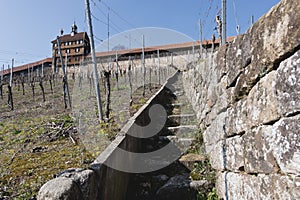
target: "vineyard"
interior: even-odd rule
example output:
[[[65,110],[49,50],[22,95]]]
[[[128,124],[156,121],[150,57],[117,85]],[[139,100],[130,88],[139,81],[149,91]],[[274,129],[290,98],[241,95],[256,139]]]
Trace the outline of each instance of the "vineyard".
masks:
[[[71,106],[67,103],[68,96],[65,91],[65,80],[63,74],[58,70],[53,75],[51,69],[41,77],[40,71],[31,72],[30,76],[25,75],[13,77],[10,92],[8,79],[6,76],[1,83],[2,95],[0,99],[0,145],[1,153],[0,160],[1,164],[0,171],[0,196],[4,199],[24,199],[35,198],[40,187],[47,181],[51,179],[64,170],[72,168],[86,168],[111,141],[133,113],[135,113],[142,104],[158,90],[167,77],[174,71],[166,61],[160,68],[148,65],[144,71],[139,60],[133,60],[116,63],[103,62],[97,64],[99,71],[99,82],[103,107],[105,111],[105,119],[99,123],[96,102],[96,97],[91,64],[86,64],[79,67],[67,69],[67,82],[70,93]],[[99,149],[94,146],[101,146]],[[89,133],[86,138],[85,133]]]

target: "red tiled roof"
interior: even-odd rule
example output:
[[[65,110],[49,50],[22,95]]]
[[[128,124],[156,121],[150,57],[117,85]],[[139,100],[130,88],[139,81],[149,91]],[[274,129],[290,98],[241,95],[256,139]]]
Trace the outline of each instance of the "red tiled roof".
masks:
[[[23,65],[15,67],[13,67],[13,72],[17,72],[25,70],[29,68],[29,67],[36,66],[40,65],[44,63],[52,63],[52,58],[46,58],[35,62]],[[10,69],[7,69],[3,71],[5,73],[2,75],[6,75],[10,73]]]
[[[149,52],[159,50],[171,50],[184,48],[188,48],[194,46],[198,46],[200,45],[200,41],[195,41],[193,42],[188,42],[173,44],[162,45],[156,46],[147,47],[143,50],[146,52]],[[142,52],[142,48],[132,48],[134,49],[118,50],[118,54],[122,55],[123,54],[131,54],[140,53]],[[108,52],[96,52],[96,57],[103,57],[108,56],[115,55],[116,51],[110,51]],[[210,45],[212,44],[212,40],[203,40],[202,42],[202,46]],[[228,42],[232,42],[236,37],[237,36],[229,36],[231,37],[227,37],[226,41]],[[214,43],[217,44],[221,43],[220,42],[220,38],[216,39]],[[91,56],[90,54],[89,57]]]
[[[67,34],[65,35],[59,36],[60,40],[60,42],[73,41],[81,40],[85,39],[86,35],[86,32],[81,32],[77,33],[72,36],[71,34]],[[50,42],[52,43],[56,43],[57,40],[55,39]]]

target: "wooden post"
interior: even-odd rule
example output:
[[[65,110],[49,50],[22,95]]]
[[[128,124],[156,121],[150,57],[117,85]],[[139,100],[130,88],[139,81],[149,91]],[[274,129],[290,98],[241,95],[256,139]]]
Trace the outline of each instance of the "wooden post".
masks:
[[[35,98],[35,87],[34,72],[34,68],[32,65],[31,72],[31,76],[30,85],[32,89],[33,101]]]
[[[188,50],[187,57],[186,68],[187,68],[190,61],[190,50]]]
[[[130,88],[130,106],[131,106],[133,101],[132,98],[132,65],[131,56],[129,56],[129,60],[128,73],[129,82]]]
[[[194,44],[193,42],[192,51],[193,57],[193,61],[192,61],[194,64],[195,60],[195,49]]]
[[[106,104],[105,113],[107,121],[109,120],[110,108],[110,93],[111,93],[110,89],[111,91],[110,86],[110,70],[106,71],[104,71],[104,75],[106,79]]]
[[[1,99],[3,99],[3,77],[4,69],[4,65],[3,63],[1,74],[0,87],[0,91]]]
[[[146,86],[145,87],[146,82],[145,78],[146,78],[145,61],[145,57],[144,48],[145,47],[144,40],[144,35],[142,35],[142,67],[143,71],[142,69],[143,73],[143,96],[145,96],[145,88]]]
[[[43,97],[43,102],[45,102],[46,101],[45,96],[45,94],[43,84],[43,63],[42,65],[42,71],[41,76],[39,73],[38,75],[39,81],[39,85],[41,89]]]
[[[25,80],[24,73],[22,73],[21,78],[22,92],[23,97],[25,94],[25,90],[24,86],[25,84]]]
[[[119,90],[118,79],[119,78],[118,75],[119,70],[118,59],[118,53],[116,50],[116,73],[115,71],[117,86],[117,90]]]
[[[66,76],[68,76],[68,53],[66,53],[65,56],[65,68]]]
[[[203,38],[202,34],[203,30],[202,29],[202,22],[200,18],[199,20],[199,36],[200,50],[200,59],[202,56],[203,51],[202,42],[202,36]]]
[[[28,75],[27,73],[28,77],[27,75],[28,79],[27,81],[29,82],[27,82],[29,86],[30,84],[30,68],[28,64],[28,73],[27,71]]]
[[[215,44],[215,35],[213,33],[212,38],[212,54],[214,52]]]
[[[158,62],[158,82],[160,86],[160,52],[161,51],[157,50]]]
[[[43,79],[44,76],[44,61],[42,64],[42,70],[41,75]]]

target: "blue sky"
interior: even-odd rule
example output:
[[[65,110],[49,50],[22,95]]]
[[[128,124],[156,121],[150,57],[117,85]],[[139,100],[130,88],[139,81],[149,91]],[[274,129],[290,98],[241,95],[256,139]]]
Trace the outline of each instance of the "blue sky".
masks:
[[[79,31],[88,31],[87,25],[85,19],[85,0],[0,0],[0,24],[1,28],[0,37],[0,66],[10,64],[13,57],[15,60],[15,66],[21,65],[42,59],[47,57],[51,57],[51,40],[55,39],[62,27],[67,34],[71,31],[71,25],[75,21],[78,27]],[[195,40],[199,40],[199,27],[198,23],[200,18],[203,24],[203,39],[210,39],[213,33],[218,34],[213,28],[216,26],[215,17],[221,10],[221,0],[186,0],[182,1],[166,0],[94,0],[90,0],[93,17],[93,22],[96,47],[100,44],[102,40],[107,40],[107,19],[108,11],[110,14],[110,36],[132,29],[146,27],[157,27],[171,29],[182,33]],[[254,15],[255,21],[281,0],[227,0],[228,35],[236,35],[236,24],[240,26],[241,33],[244,33],[249,27],[251,23],[251,16]]]

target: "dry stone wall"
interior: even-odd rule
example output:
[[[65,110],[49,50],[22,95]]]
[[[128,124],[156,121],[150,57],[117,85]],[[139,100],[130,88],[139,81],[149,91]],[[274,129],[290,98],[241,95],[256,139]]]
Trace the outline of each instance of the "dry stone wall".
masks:
[[[206,151],[209,155],[212,166],[217,170],[217,191],[220,197],[227,199],[300,199],[300,66],[300,11],[300,1],[283,0],[275,6],[244,34],[239,36],[230,44],[220,47],[217,52],[204,59],[198,61],[197,65],[184,72],[184,78],[185,90],[196,112],[200,127],[203,133]]]

